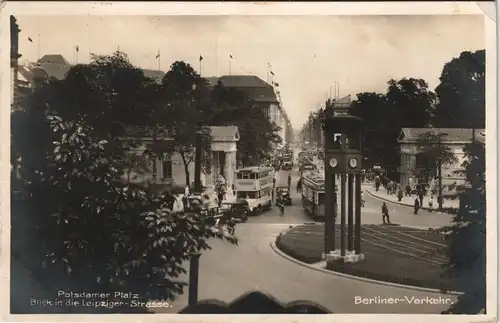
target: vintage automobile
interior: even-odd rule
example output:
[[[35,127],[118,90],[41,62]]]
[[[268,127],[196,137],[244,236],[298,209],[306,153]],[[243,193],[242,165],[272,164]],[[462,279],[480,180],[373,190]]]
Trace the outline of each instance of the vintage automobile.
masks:
[[[219,215],[228,219],[235,218],[233,219],[238,219],[242,222],[246,222],[248,219],[249,207],[248,203],[244,200],[238,200],[234,201],[223,201],[219,210]]]
[[[193,212],[199,212],[203,215],[211,216],[212,217],[216,214],[218,213],[218,208],[214,206],[212,206],[205,201],[202,196],[196,195],[191,195],[189,196],[188,197],[188,201],[189,205],[188,210],[192,211]]]
[[[290,188],[287,186],[279,186],[277,187],[276,188],[276,205],[280,204],[279,203],[279,202],[283,202],[284,205],[292,205],[292,200],[290,194]]]

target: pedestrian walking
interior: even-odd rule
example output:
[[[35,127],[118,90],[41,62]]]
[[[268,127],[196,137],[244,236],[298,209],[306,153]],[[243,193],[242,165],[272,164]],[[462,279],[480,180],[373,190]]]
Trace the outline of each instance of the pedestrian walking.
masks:
[[[399,203],[400,201],[401,203],[403,196],[403,191],[400,185],[398,185],[397,194]]]
[[[365,205],[364,193],[362,190],[360,194],[361,194],[360,203],[361,201],[361,207],[364,207]]]
[[[301,193],[302,186],[302,182],[300,178],[297,182],[297,193]]]
[[[375,184],[376,192],[378,192],[381,184],[381,181],[378,175],[377,177],[376,175],[375,180]]]
[[[423,204],[424,192],[422,188],[420,188],[420,190],[418,192],[419,205],[422,206]]]
[[[406,185],[406,196],[409,196],[407,197],[411,196],[411,192],[412,190],[410,185]]]
[[[280,216],[284,216],[284,204],[282,200],[280,200],[277,204],[278,207],[280,211]]]
[[[435,196],[431,195],[429,201],[429,208],[432,209],[433,207],[434,197]]]
[[[288,175],[288,187],[290,191],[291,188],[291,172],[289,172]]]
[[[386,224],[391,224],[389,214],[388,208],[385,202],[383,202],[382,207],[383,223]]]
[[[417,215],[420,207],[419,200],[419,199],[417,196],[414,201],[414,214]]]
[[[225,190],[224,186],[221,185],[218,190],[217,192],[218,206],[220,208],[224,199],[226,193]]]

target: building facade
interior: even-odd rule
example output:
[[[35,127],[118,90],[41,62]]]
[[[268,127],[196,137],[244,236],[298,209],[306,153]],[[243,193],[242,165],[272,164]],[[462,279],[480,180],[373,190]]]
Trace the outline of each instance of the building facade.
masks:
[[[250,75],[229,75],[231,76],[211,77],[206,78],[210,86],[215,86],[220,81],[224,87],[238,89],[245,93],[262,109],[268,120],[275,123],[280,129],[279,134],[284,143],[291,142],[293,135],[291,123],[282,104],[280,103],[273,87],[268,83],[256,76]]]
[[[141,139],[142,145],[133,150],[132,154],[137,162],[130,168],[128,173],[123,175],[126,180],[147,185],[156,185],[161,189],[176,188],[174,187],[184,188],[188,182],[187,177],[189,178],[189,186],[193,189],[195,172],[194,158],[190,158],[187,167],[187,176],[186,175],[186,168],[182,157],[179,153],[165,154],[152,158],[148,158],[144,156],[144,152],[153,142],[152,138],[146,137]],[[234,179],[237,165],[236,164],[237,143],[240,137],[236,126],[214,126],[209,128],[212,136],[210,165],[210,169],[202,169],[202,175],[201,177],[202,185],[210,189],[218,182],[225,182],[230,192]],[[165,138],[161,140],[167,142],[173,140],[170,138]],[[190,153],[191,157],[195,156]]]
[[[398,140],[400,145],[401,154],[400,169],[400,184],[404,186],[421,181],[427,182],[430,178],[437,176],[437,169],[423,169],[422,164],[419,160],[421,153],[418,148],[418,142],[421,135],[430,132],[437,134],[442,134],[440,144],[450,148],[456,158],[456,162],[449,164],[443,164],[441,173],[443,188],[464,184],[464,177],[459,173],[462,169],[462,164],[466,157],[463,151],[465,144],[470,143],[474,140],[485,142],[485,134],[484,129],[467,129],[445,128],[403,128]]]

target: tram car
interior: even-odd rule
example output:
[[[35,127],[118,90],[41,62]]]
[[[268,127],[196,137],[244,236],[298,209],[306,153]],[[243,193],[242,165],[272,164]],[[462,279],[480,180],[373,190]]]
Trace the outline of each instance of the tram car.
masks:
[[[324,176],[318,172],[304,174],[302,181],[302,203],[303,207],[309,216],[315,221],[319,220],[323,221],[325,217],[325,211],[324,207],[325,197],[325,185]]]

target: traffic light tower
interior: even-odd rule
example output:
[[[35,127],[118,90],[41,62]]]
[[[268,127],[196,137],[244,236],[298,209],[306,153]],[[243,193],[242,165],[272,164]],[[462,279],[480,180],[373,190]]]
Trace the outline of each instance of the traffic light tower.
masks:
[[[324,252],[328,267],[337,262],[356,262],[364,259],[360,245],[361,237],[361,187],[362,153],[362,119],[347,114],[335,115],[328,113],[323,119],[325,163],[325,248]],[[340,246],[336,246],[336,214],[340,215]],[[336,192],[336,178],[340,176],[340,189]],[[340,194],[340,199],[337,199],[337,194]],[[340,212],[336,209],[340,206]]]

